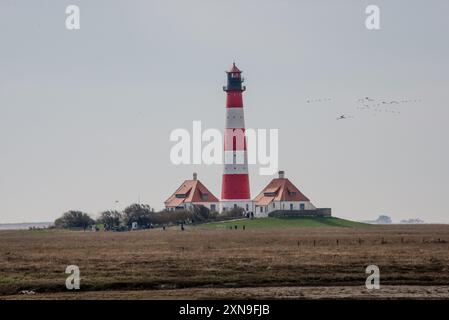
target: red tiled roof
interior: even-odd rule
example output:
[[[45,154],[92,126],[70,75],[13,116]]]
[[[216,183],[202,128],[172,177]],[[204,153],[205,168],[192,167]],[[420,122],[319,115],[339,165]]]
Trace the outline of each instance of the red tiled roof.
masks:
[[[273,201],[310,201],[305,195],[300,192],[298,188],[291,183],[287,178],[278,178],[272,180],[261,192],[258,196],[254,198],[255,205],[267,205]]]
[[[184,203],[188,203],[192,202],[197,203],[219,202],[218,198],[217,198],[198,180],[185,180],[182,184],[165,202],[166,207],[174,207],[179,206]]]
[[[269,205],[272,201],[273,201],[274,197],[270,197],[267,196],[263,197],[256,203],[256,205],[263,206]]]
[[[185,198],[181,198],[173,197],[166,201],[166,205],[172,207],[176,207],[181,205],[185,200]]]

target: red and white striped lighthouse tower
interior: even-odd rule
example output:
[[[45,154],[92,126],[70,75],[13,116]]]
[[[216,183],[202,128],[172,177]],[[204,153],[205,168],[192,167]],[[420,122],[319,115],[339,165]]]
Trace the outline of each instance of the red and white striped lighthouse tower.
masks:
[[[224,169],[222,181],[221,206],[221,210],[228,210],[236,207],[240,207],[247,211],[252,211],[252,203],[250,195],[247,155],[247,150],[245,134],[245,128],[242,93],[247,89],[242,85],[243,79],[241,76],[242,71],[238,69],[234,62],[232,68],[227,72],[227,85],[222,88],[227,93],[226,108],[226,121],[224,139]]]

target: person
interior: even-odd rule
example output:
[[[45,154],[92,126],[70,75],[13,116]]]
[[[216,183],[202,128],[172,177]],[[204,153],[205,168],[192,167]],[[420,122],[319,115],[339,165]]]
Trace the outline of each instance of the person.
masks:
[[[165,225],[163,225],[163,231],[167,230],[166,229]]]
[[[245,230],[245,225],[243,225],[243,230]]]
[[[184,231],[185,230],[184,225],[182,222],[181,226],[181,230]]]

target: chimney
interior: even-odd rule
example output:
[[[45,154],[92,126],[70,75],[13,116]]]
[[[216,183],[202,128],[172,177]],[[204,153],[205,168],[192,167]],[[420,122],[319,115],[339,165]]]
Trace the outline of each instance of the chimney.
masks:
[[[195,171],[193,174],[193,180],[197,180],[197,174]]]
[[[279,173],[279,179],[283,179],[285,174],[285,173],[286,172],[282,171],[277,172]]]

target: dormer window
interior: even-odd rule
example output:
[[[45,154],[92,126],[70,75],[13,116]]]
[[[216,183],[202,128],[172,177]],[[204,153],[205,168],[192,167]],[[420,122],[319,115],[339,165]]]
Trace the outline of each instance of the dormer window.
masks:
[[[185,194],[176,194],[175,197],[178,198],[185,198],[188,196]]]
[[[297,193],[296,192],[295,190],[290,190],[288,187],[287,190],[289,196],[293,196]]]

